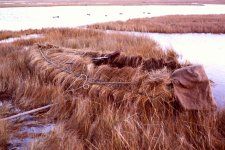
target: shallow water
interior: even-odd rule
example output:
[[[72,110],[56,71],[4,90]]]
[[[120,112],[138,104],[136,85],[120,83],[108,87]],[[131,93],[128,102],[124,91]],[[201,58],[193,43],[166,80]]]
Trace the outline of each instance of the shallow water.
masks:
[[[15,150],[22,150],[27,149],[30,144],[36,140],[39,139],[39,140],[44,138],[44,135],[50,132],[54,129],[55,125],[54,123],[50,123],[46,122],[45,118],[41,118],[35,117],[35,115],[26,114],[26,115],[21,116],[7,121],[11,122],[14,125],[13,132],[10,132],[9,139],[8,148],[6,149]],[[9,100],[5,101],[0,99],[0,109],[8,110],[2,113],[3,116],[7,114],[7,116],[10,116],[24,112],[18,108]]]
[[[0,40],[0,44],[3,43],[10,43],[20,40],[25,40],[38,38],[45,37],[43,35],[39,34],[31,34],[29,35],[24,35],[19,37],[9,38],[2,40]]]
[[[8,149],[12,149],[21,150],[27,149],[30,145],[30,144],[36,140],[44,139],[43,138],[43,136],[36,136],[35,138],[31,136],[27,136],[17,137],[19,135],[39,134],[46,134],[52,131],[55,126],[55,124],[39,124],[38,120],[37,122],[32,122],[32,120],[24,122],[22,127],[21,128],[18,132],[11,135],[9,142],[10,143]],[[36,123],[36,125],[34,124]]]
[[[202,6],[198,5],[191,6],[177,5],[173,6],[155,5],[149,5],[145,6],[67,6],[45,7],[28,7],[6,8],[0,8],[0,30],[17,30],[33,28],[31,29],[37,29],[48,27],[75,27],[82,26],[95,23],[119,20],[125,20],[133,18],[152,17],[157,16],[177,14],[220,14],[225,13],[225,5],[206,5]]]

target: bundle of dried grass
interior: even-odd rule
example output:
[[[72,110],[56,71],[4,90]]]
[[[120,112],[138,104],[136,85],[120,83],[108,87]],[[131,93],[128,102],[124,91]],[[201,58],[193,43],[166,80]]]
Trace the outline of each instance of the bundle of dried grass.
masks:
[[[139,93],[143,93],[151,97],[155,97],[157,95],[161,95],[163,93],[167,93],[167,94],[171,93],[168,88],[170,88],[167,86],[171,83],[170,78],[170,72],[165,68],[161,70],[159,70],[153,71],[148,74],[142,75],[140,73],[139,77],[138,74],[135,79],[134,77],[134,81],[136,81],[136,88],[139,89]]]
[[[85,149],[84,146],[79,138],[77,133],[73,131],[69,131],[67,130],[65,125],[64,124],[60,124],[54,129],[55,130],[44,138],[49,140],[35,141],[31,144],[30,149],[34,150],[51,149],[51,150],[56,149],[77,149],[81,150]]]
[[[141,65],[143,60],[144,59],[140,56],[128,56],[122,55],[116,58],[111,62],[111,66],[116,67],[122,68],[123,67],[128,66],[133,67],[137,67]]]
[[[44,78],[45,80],[52,81],[59,83],[64,83],[65,86],[67,82],[63,80],[65,79],[69,80],[71,77],[75,79],[75,78],[79,78],[82,74],[91,74],[88,72],[91,72],[93,67],[92,63],[90,63],[89,59],[83,59],[79,56],[66,55],[60,54],[55,55],[54,53],[49,55],[48,58],[45,56],[43,57],[44,54],[39,52],[39,51],[34,49],[31,54],[31,60],[30,65],[41,78]],[[72,64],[69,63],[73,62],[72,63]]]
[[[163,59],[155,60],[157,59],[149,59],[143,62],[143,68],[142,66],[143,70],[151,71],[153,70],[162,69],[163,68],[165,63]]]
[[[102,86],[98,85],[93,85],[90,89],[88,94],[90,98],[91,97],[94,99],[98,99],[100,97],[100,93]],[[108,98],[108,95],[107,96]]]
[[[117,68],[113,68],[107,65],[101,65],[97,67],[92,67],[92,71],[86,71],[90,74],[83,74],[83,68],[87,68],[84,70],[90,70],[88,66],[92,63],[90,63],[90,59],[86,60],[82,60],[80,56],[76,55],[71,55],[67,53],[52,53],[47,56],[49,57],[46,61],[41,54],[36,54],[33,52],[33,56],[38,56],[40,59],[33,60],[36,68],[37,69],[43,68],[41,76],[48,75],[47,78],[51,77],[53,78],[49,80],[53,82],[57,85],[62,86],[65,90],[76,94],[85,96],[88,92],[89,97],[96,99],[106,98],[106,100],[110,99],[115,102],[118,101],[118,102],[123,101],[123,95],[127,92],[131,91],[138,95],[140,94],[150,96],[148,97],[153,97],[157,95],[162,95],[160,96],[166,98],[168,93],[167,85],[169,81],[168,79],[169,73],[164,68],[164,73],[160,72],[156,73],[149,73],[145,72],[138,68],[127,67]],[[68,70],[65,66],[65,61],[68,61],[68,59],[76,60],[74,64],[74,71]],[[114,84],[108,84],[108,89],[102,85],[91,85],[96,83],[94,81],[110,83],[115,82]],[[117,82],[131,82],[131,84],[125,85],[119,85],[115,83]],[[80,73],[80,76],[77,76],[72,73],[76,71]],[[155,75],[158,78],[154,79]],[[159,76],[163,74],[166,76]],[[131,58],[126,60],[132,60]],[[37,68],[39,64],[40,68]],[[156,93],[160,91],[162,93]],[[46,65],[49,66],[51,67],[46,67]],[[51,61],[49,65],[49,60]],[[61,66],[63,69],[62,71]],[[35,52],[38,53],[38,51]],[[50,58],[54,60],[49,59]]]
[[[103,66],[96,67],[94,71],[93,78],[98,80],[105,81],[124,81],[122,82],[130,81],[135,73],[136,73],[137,69],[135,68],[128,67],[120,68],[113,68],[107,65],[101,65]]]
[[[94,64],[98,66],[101,65],[105,65],[103,64],[109,65],[112,67],[116,67],[120,68],[125,67],[132,67],[134,68],[139,67],[141,66],[143,70],[150,71],[158,69],[162,69],[162,68],[166,67],[171,70],[174,70],[181,67],[177,59],[177,55],[173,54],[176,53],[172,51],[172,50],[167,52],[167,56],[166,58],[156,59],[155,58],[145,59],[143,57],[139,56],[132,56],[120,55],[120,53],[116,52],[109,54],[103,54],[104,57],[100,57],[92,59]]]

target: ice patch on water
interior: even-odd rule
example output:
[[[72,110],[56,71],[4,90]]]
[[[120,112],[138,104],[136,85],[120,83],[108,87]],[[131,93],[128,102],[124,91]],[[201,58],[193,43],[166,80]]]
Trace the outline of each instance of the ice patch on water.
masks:
[[[49,133],[51,130],[52,132],[52,130],[55,126],[55,124],[46,124],[42,125],[28,126],[24,126],[20,129],[20,133],[41,133],[41,134],[45,133]]]
[[[22,150],[28,148],[30,144],[36,140],[36,139],[40,139],[43,137],[39,136],[34,138],[31,136],[28,135],[30,134],[34,135],[35,134],[46,134],[52,131],[55,126],[56,125],[51,123],[49,124],[41,124],[37,121],[34,121],[30,120],[32,121],[27,121],[22,124],[24,124],[16,134],[15,133],[13,134],[12,135],[9,142],[10,144],[11,145],[7,148],[11,149],[14,148],[18,150]],[[19,138],[15,135],[26,135],[25,137]]]
[[[12,149],[21,150],[27,149],[32,142],[37,139],[40,140],[43,138],[43,135],[48,133],[52,131],[55,126],[55,124],[53,123],[46,123],[46,121],[41,118],[33,116],[34,115],[27,114],[7,121],[11,122],[17,129],[16,130],[10,133],[10,136],[8,149]],[[6,108],[9,112],[8,111],[7,116],[13,116],[11,115],[22,113],[23,111],[13,105],[12,101],[0,101],[0,109],[2,108]]]

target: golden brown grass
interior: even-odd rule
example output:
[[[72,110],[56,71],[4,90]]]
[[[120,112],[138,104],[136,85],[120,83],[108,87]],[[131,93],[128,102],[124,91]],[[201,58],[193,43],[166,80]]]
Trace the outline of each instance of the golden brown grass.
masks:
[[[208,112],[200,111],[183,111],[174,99],[173,90],[171,86],[170,75],[173,70],[166,65],[162,68],[146,70],[142,68],[142,64],[134,66],[130,66],[128,62],[133,58],[138,56],[145,61],[153,59],[157,62],[172,60],[177,63],[177,55],[172,51],[165,52],[154,42],[148,39],[140,37],[133,37],[117,34],[108,34],[91,30],[71,29],[44,29],[37,32],[45,35],[45,37],[34,41],[26,40],[9,44],[0,44],[0,86],[0,100],[4,99],[12,102],[14,106],[23,110],[27,110],[49,104],[55,104],[52,108],[41,113],[39,117],[47,118],[46,122],[54,122],[57,126],[51,133],[43,135],[41,140],[37,140],[31,144],[30,149],[107,149],[225,149],[224,121],[225,117],[224,112],[219,113],[215,111]],[[116,50],[120,51],[125,61],[119,60],[125,66],[119,67],[108,64],[94,65],[91,58],[100,56],[104,53],[109,53]],[[109,82],[131,82],[125,85],[111,84],[102,84],[102,81]],[[40,44],[53,44],[58,46],[37,46],[38,42]],[[24,124],[18,119],[20,126]],[[29,35],[30,30],[24,33]],[[16,134],[13,131],[8,134]],[[11,126],[18,126],[16,123]]]
[[[72,30],[64,29],[50,29],[48,30],[43,30],[44,33],[47,33],[46,39],[45,41],[58,46],[67,47],[77,49],[88,49],[92,51],[104,52],[111,51],[121,51],[125,53],[127,55],[139,55],[145,58],[159,58],[164,57],[164,53],[161,49],[159,45],[155,42],[146,38],[142,37],[133,37],[125,35],[117,34],[110,34],[110,37],[109,35],[102,32],[98,32],[91,30],[82,30],[76,29]],[[54,38],[51,37],[56,37]]]
[[[0,40],[6,39],[9,38],[18,37],[28,34],[37,34],[40,32],[37,30],[26,30],[22,31],[0,31]]]
[[[0,150],[2,150],[6,149],[7,145],[7,142],[9,138],[9,136],[7,124],[6,122],[0,121]]]
[[[136,19],[132,19],[124,22],[120,21],[105,23],[101,23],[88,26],[90,28],[108,30],[128,31],[141,32],[147,32],[168,33],[219,33],[225,33],[225,15],[220,14],[222,15],[176,15],[157,17],[150,18]]]

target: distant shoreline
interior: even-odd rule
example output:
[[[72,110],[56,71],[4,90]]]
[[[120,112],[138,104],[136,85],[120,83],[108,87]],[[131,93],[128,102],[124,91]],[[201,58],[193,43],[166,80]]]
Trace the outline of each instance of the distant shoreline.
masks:
[[[130,19],[126,21],[115,21],[103,23],[99,23],[91,25],[87,27],[93,29],[114,30],[119,31],[143,32],[162,33],[207,33],[220,34],[224,34],[225,32],[225,14],[221,14],[219,15],[169,15],[157,17],[148,18],[144,18]]]
[[[152,0],[141,1],[139,0],[130,1],[126,0],[120,1],[111,0],[113,1],[96,0],[92,1],[88,0],[83,1],[81,0],[74,2],[62,0],[58,0],[57,2],[52,0],[48,0],[44,2],[42,2],[39,0],[34,0],[28,1],[30,0],[24,0],[19,2],[15,0],[4,1],[4,0],[0,2],[0,8],[13,7],[42,7],[61,6],[103,6],[108,5],[125,6],[144,5],[194,5],[215,4],[225,4],[225,1],[219,0],[208,0],[204,1],[200,0],[188,0],[181,2],[177,0],[170,0],[166,2],[165,2],[162,0],[156,0],[158,1]]]

